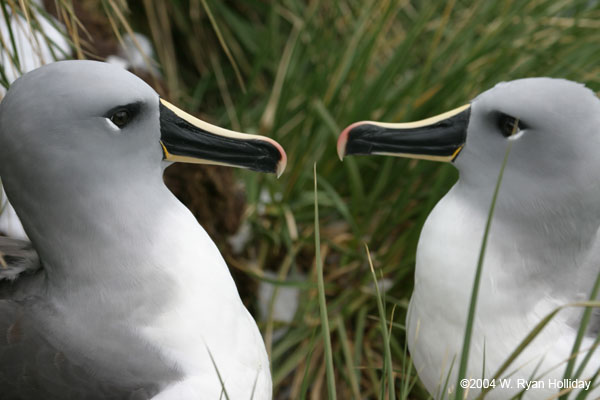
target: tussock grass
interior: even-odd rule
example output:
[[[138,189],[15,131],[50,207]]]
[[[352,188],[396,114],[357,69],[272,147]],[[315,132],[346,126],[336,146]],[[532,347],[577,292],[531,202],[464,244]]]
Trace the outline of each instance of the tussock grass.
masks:
[[[364,119],[395,121],[417,120],[459,106],[498,82],[532,76],[562,77],[585,83],[595,91],[600,90],[600,64],[597,47],[600,42],[600,7],[586,0],[568,1],[435,1],[313,0],[243,1],[194,0],[171,2],[156,0],[133,2],[102,0],[101,5],[117,32],[140,31],[153,39],[159,63],[172,98],[186,108],[216,117],[216,124],[272,136],[288,150],[288,171],[278,180],[268,176],[239,172],[246,188],[249,206],[247,214],[254,236],[243,255],[229,262],[254,276],[279,286],[296,287],[302,294],[293,322],[282,324],[269,315],[257,318],[262,329],[287,328],[279,340],[268,339],[276,399],[293,398],[369,398],[429,398],[417,379],[406,348],[405,320],[412,287],[416,245],[424,219],[458,176],[451,166],[393,158],[349,158],[340,163],[335,152],[336,137],[347,124]],[[77,56],[85,56],[85,29],[77,30],[71,0],[59,0],[59,6],[70,22],[66,29]],[[23,5],[33,7],[30,1],[1,0],[3,18]],[[277,271],[277,281],[261,277],[264,268]],[[388,282],[386,289],[374,288],[372,271],[377,271],[379,283]],[[11,51],[11,34],[0,39],[0,46]],[[267,192],[273,201],[262,205],[261,195]],[[0,67],[0,83],[6,85],[3,72],[8,66]],[[18,69],[19,58],[12,56],[10,65]],[[318,161],[316,180],[310,167]],[[440,397],[453,382],[445,381]],[[579,372],[575,365],[569,369],[576,377]],[[315,223],[315,205],[320,215]],[[372,251],[364,253],[364,242]]]

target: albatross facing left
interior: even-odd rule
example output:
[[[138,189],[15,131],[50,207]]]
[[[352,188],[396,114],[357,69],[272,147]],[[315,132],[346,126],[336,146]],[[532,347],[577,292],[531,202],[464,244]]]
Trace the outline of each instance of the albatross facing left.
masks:
[[[162,170],[172,161],[200,162],[238,166],[258,171],[282,173],[287,159],[282,147],[271,139],[229,131],[200,121],[163,100],[144,82],[119,67],[92,61],[68,61],[51,64],[24,75],[15,82],[0,105],[0,177],[34,247],[4,238],[0,242],[0,250],[7,254],[8,269],[0,265],[0,391],[2,399],[212,399],[225,398],[224,389],[230,399],[271,399],[271,383],[268,358],[257,326],[241,302],[233,280],[216,246],[191,214],[162,183]],[[15,280],[10,271],[22,272]]]
[[[449,387],[455,385],[474,275],[493,193],[509,142],[511,147],[498,197],[484,261],[467,374],[471,378],[491,377],[536,324],[557,307],[588,299],[600,268],[600,100],[583,85],[561,79],[529,78],[500,84],[477,97],[470,104],[439,116],[416,122],[398,124],[362,122],[351,125],[341,133],[338,143],[339,154],[383,154],[452,162],[459,171],[459,180],[429,215],[421,233],[417,251],[415,283],[407,320],[408,345],[419,375],[432,396],[440,392],[450,371]],[[545,399],[558,392],[581,319],[582,309],[568,308],[559,313],[511,366],[504,376],[512,372],[505,387],[498,385],[486,398],[507,399],[526,388],[525,383],[532,383],[523,398]],[[599,333],[600,316],[596,313],[581,346],[582,353],[577,359],[578,368]],[[590,378],[600,366],[599,351],[595,350],[579,379]],[[471,399],[479,393],[476,387],[467,391]]]

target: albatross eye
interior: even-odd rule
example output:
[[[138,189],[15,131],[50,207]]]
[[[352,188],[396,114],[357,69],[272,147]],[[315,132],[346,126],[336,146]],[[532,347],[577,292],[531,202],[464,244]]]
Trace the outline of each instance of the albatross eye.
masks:
[[[121,128],[125,126],[130,120],[131,116],[129,111],[126,109],[119,109],[112,114],[110,118],[111,122],[113,122],[117,127]]]
[[[512,136],[525,129],[524,124],[518,119],[505,114],[501,114],[498,119],[498,127],[503,136],[507,137],[507,138]]]

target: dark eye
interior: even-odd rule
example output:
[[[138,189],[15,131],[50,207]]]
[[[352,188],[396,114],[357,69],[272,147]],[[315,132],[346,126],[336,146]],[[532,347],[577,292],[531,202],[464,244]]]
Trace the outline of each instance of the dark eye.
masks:
[[[498,119],[498,126],[503,136],[508,137],[512,136],[516,134],[525,128],[523,123],[519,119],[505,114],[501,114]]]
[[[117,127],[121,128],[125,126],[130,120],[131,116],[130,112],[126,109],[120,109],[116,111],[110,116],[110,119]]]

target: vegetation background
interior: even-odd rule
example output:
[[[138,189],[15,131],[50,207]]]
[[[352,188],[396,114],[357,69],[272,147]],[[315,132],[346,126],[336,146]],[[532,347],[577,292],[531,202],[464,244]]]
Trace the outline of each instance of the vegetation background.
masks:
[[[146,60],[160,72],[160,78],[148,78],[168,99],[216,124],[233,129],[270,136],[280,142],[288,152],[288,169],[281,179],[237,170],[234,178],[217,167],[195,166],[167,176],[185,202],[194,204],[196,214],[217,241],[237,279],[240,291],[262,330],[272,362],[275,399],[332,399],[334,390],[340,399],[381,399],[391,397],[421,399],[429,397],[418,380],[406,348],[404,320],[411,293],[417,241],[423,223],[431,209],[458,177],[452,166],[393,158],[352,158],[339,162],[335,147],[337,136],[346,125],[359,120],[404,121],[420,119],[460,106],[500,81],[535,76],[561,77],[582,82],[597,92],[600,88],[600,3],[591,0],[475,1],[355,0],[177,0],[173,1],[69,0],[44,1],[46,8],[31,0],[0,0],[2,19],[21,14],[31,30],[39,30],[39,20],[56,15],[74,51],[59,58],[103,58],[117,50],[121,35],[135,31],[147,35],[153,43],[156,60]],[[327,381],[326,342],[322,338],[317,267],[322,262],[334,380]],[[6,71],[21,69],[11,32],[1,35],[1,52],[11,56],[0,67],[0,80],[7,87]],[[275,318],[279,295],[297,289],[298,306],[288,320]],[[251,238],[235,252],[223,232],[233,233],[241,225]],[[242,182],[246,205],[228,203],[224,213],[218,200],[240,195],[236,182]],[[266,282],[276,289],[269,293],[266,310],[259,311],[258,291]],[[319,225],[315,224],[313,167],[316,162]],[[374,284],[365,245],[369,246],[380,293]],[[392,392],[385,367],[388,348],[392,367]],[[201,189],[188,190],[182,176]],[[320,246],[315,247],[316,228],[320,228]],[[236,211],[236,220],[231,224],[225,220]],[[389,347],[381,332],[389,331]],[[210,221],[220,211],[221,222]]]

